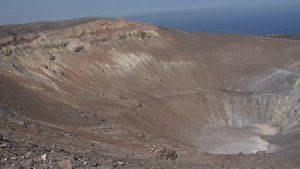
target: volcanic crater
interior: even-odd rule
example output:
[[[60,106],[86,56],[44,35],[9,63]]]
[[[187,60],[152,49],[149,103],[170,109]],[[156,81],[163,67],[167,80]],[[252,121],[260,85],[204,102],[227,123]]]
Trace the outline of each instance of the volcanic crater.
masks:
[[[99,18],[83,18],[71,20],[54,22],[41,22],[18,25],[8,25],[0,26],[0,73],[1,143],[10,141],[17,145],[27,145],[30,140],[39,146],[50,147],[46,154],[62,153],[61,158],[69,159],[74,167],[97,167],[86,158],[86,163],[70,157],[79,152],[97,159],[90,151],[97,150],[103,153],[103,158],[99,159],[99,166],[110,165],[114,167],[133,168],[149,167],[190,168],[240,167],[291,168],[300,167],[299,157],[300,149],[300,42],[295,40],[281,39],[252,35],[191,32],[121,19]],[[7,168],[16,162],[5,156],[5,152],[18,154],[19,149],[8,151],[4,145],[1,150],[0,166]],[[62,160],[53,158],[51,162],[27,163],[31,166],[45,165],[52,166]],[[55,147],[65,147],[65,151],[56,150]],[[21,155],[15,155],[18,161],[22,161]],[[24,163],[19,166],[28,167]]]

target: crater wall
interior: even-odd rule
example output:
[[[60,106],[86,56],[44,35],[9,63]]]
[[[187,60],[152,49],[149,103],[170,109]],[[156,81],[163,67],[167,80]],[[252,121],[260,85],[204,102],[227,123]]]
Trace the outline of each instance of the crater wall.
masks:
[[[291,40],[273,39],[265,37],[250,35],[196,33],[168,28],[160,28],[152,25],[133,22],[120,19],[101,19],[71,27],[42,30],[26,34],[17,34],[0,39],[0,70],[3,77],[10,79],[30,91],[43,102],[37,110],[28,106],[35,107],[36,101],[29,102],[21,109],[16,107],[23,104],[22,99],[11,100],[12,92],[7,92],[1,98],[1,104],[16,113],[39,121],[51,124],[73,134],[93,140],[117,144],[135,144],[159,140],[163,143],[178,145],[185,147],[195,147],[194,142],[204,129],[215,127],[223,127],[244,128],[252,124],[261,123],[267,123],[279,127],[282,134],[299,133],[299,89],[299,66],[300,42]],[[6,86],[4,90],[15,90]]]

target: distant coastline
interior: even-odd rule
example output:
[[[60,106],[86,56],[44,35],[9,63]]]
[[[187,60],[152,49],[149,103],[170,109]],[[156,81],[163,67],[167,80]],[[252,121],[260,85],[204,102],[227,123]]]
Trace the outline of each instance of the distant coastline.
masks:
[[[235,10],[227,9],[222,11],[221,9],[203,10],[189,10],[173,11],[157,13],[152,13],[141,15],[133,15],[123,17],[126,19],[150,23],[161,26],[171,27],[190,31],[205,32],[227,33],[250,34],[260,35],[277,34],[287,33],[294,34],[300,34],[300,11],[298,8],[278,9],[270,9],[266,8],[264,9],[243,9]]]
[[[272,34],[264,35],[267,37],[274,38],[287,39],[296,40],[300,40],[300,34],[295,34],[284,33],[280,34]]]

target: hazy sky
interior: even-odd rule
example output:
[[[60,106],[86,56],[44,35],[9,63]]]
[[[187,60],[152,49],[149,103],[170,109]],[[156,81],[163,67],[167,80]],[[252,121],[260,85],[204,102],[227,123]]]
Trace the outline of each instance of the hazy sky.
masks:
[[[129,15],[136,15],[145,13],[149,13],[167,11],[187,9],[201,9],[206,10],[218,8],[221,10],[226,10],[229,6],[231,11],[235,8],[245,7],[254,8],[263,8],[267,6],[277,8],[288,8],[294,6],[300,6],[300,0],[185,0],[121,0],[65,0],[0,0],[0,25],[7,24],[24,23],[38,21],[50,21],[92,16],[107,17],[125,17]]]

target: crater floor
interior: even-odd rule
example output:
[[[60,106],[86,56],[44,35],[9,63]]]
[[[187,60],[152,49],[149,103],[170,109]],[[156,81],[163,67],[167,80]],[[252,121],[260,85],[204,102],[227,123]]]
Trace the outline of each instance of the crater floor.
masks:
[[[263,136],[267,136],[276,135],[279,131],[278,127],[273,127],[267,124],[254,124],[256,125],[251,125],[244,128],[225,128],[223,127],[209,128],[203,131],[200,135],[196,142],[198,142],[201,150],[207,152],[214,154],[237,154],[241,153],[246,154],[256,153],[259,151],[266,151],[266,153],[273,153],[280,149],[274,145],[263,139]]]

